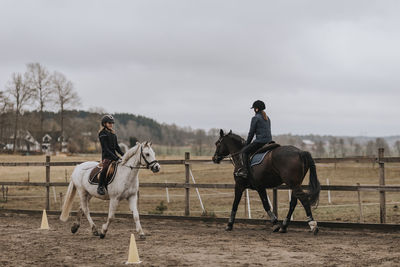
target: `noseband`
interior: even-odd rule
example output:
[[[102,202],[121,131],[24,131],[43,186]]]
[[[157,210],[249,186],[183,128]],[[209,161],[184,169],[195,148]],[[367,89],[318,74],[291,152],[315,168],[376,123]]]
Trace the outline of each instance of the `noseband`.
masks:
[[[146,168],[149,169],[150,169],[150,166],[153,165],[153,166],[159,162],[156,160],[154,160],[150,162],[144,157],[143,151],[143,147],[141,145],[141,158],[143,158],[146,164]]]
[[[143,161],[144,160],[146,164],[146,168],[149,169],[152,164],[153,166],[159,162],[156,160],[154,160],[150,162],[145,158],[143,151],[143,147],[141,145],[140,159],[139,163],[141,164],[138,166],[137,167],[133,166],[126,165],[126,164],[122,166],[130,167],[128,168],[133,169],[140,169],[144,167],[140,166],[142,165],[141,160],[143,157]]]

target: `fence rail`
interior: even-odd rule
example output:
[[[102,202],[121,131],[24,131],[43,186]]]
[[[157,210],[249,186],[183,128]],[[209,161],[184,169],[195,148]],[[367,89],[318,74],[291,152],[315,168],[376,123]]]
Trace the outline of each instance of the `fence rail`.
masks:
[[[362,191],[377,192],[381,191],[390,192],[400,192],[400,186],[386,186],[364,185],[346,186],[348,185],[321,185],[321,190],[340,191]],[[198,183],[194,184],[178,183],[140,183],[140,187],[153,188],[191,188],[214,189],[234,189],[235,184],[202,184]],[[33,186],[46,187],[44,186],[64,187],[69,185],[69,183],[63,182],[52,182],[48,183],[44,182],[16,182],[10,181],[4,182],[0,181],[0,185],[9,186]],[[290,190],[289,186],[285,185],[279,186],[274,188],[280,190]],[[304,185],[303,184],[302,189],[308,189],[308,186]]]
[[[378,163],[380,170],[378,180],[380,185],[356,185],[352,186],[342,185],[322,185],[320,190],[341,191],[353,191],[357,192],[364,191],[380,192],[380,223],[386,223],[386,205],[385,192],[400,192],[400,186],[385,186],[385,163],[389,163],[400,162],[400,157],[384,157],[384,151],[381,147],[378,152],[379,157],[356,157],[334,158],[314,158],[316,163],[339,163],[346,162],[369,163]],[[190,189],[195,188],[222,189],[233,189],[235,184],[190,184],[190,164],[213,164],[212,160],[206,160],[190,159],[190,155],[187,151],[183,160],[159,160],[160,165],[180,165],[185,166],[185,183],[140,183],[140,187],[167,188],[181,188],[185,190],[185,215],[190,216]],[[50,168],[61,166],[74,166],[83,162],[78,161],[66,162],[51,162],[50,156],[46,156],[46,162],[0,162],[0,167],[33,166],[44,166],[46,170],[45,182],[27,182],[5,181],[0,181],[0,185],[7,186],[37,186],[46,188],[46,210],[50,210],[50,187],[66,186],[70,183],[62,182],[51,182],[50,175]],[[277,216],[278,210],[278,190],[286,190],[291,189],[286,185],[273,188],[273,201],[272,205],[273,209]],[[230,160],[223,160],[222,164],[230,164]],[[307,189],[307,186],[302,186],[303,189]]]

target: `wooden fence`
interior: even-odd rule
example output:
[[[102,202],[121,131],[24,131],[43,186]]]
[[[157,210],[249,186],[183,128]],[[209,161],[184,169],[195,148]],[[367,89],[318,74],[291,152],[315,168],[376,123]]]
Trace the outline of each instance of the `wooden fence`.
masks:
[[[386,207],[385,192],[400,192],[400,186],[385,186],[385,163],[389,163],[400,162],[400,157],[384,157],[384,148],[380,148],[378,152],[378,157],[356,157],[334,158],[314,158],[316,163],[331,163],[350,162],[379,164],[379,185],[357,185],[353,186],[337,185],[321,185],[321,190],[342,191],[353,191],[357,192],[364,191],[380,192],[380,223],[386,223]],[[234,189],[234,184],[190,184],[190,164],[211,164],[212,160],[194,160],[190,159],[190,153],[186,152],[183,160],[159,160],[160,165],[184,165],[185,169],[185,183],[140,183],[140,187],[167,188],[181,188],[185,189],[185,216],[190,216],[190,188]],[[46,156],[46,162],[0,162],[0,166],[44,166],[46,169],[45,182],[30,182],[0,181],[0,185],[7,186],[37,186],[46,188],[45,204],[46,210],[50,210],[50,186],[68,186],[70,183],[62,182],[51,182],[50,175],[50,168],[53,166],[74,166],[83,162],[51,162],[50,156]],[[288,190],[289,186],[283,185],[273,189],[273,199],[272,204],[274,213],[278,216],[278,190]],[[230,160],[223,160],[223,164],[230,164]],[[307,185],[302,187],[307,190]]]

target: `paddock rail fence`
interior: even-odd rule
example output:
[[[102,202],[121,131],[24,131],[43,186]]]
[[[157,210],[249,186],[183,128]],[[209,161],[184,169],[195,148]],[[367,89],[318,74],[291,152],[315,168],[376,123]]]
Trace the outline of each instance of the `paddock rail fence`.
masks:
[[[385,186],[385,163],[400,163],[400,157],[385,157],[383,148],[378,149],[378,157],[355,157],[333,158],[314,158],[315,163],[326,163],[335,164],[345,162],[349,162],[379,164],[379,170],[378,185],[321,185],[321,190],[338,191],[351,191],[358,192],[362,191],[379,192],[380,205],[380,223],[389,226],[385,229],[395,229],[400,230],[400,225],[386,224],[386,203],[385,192],[400,192],[400,186]],[[190,199],[191,189],[207,188],[208,189],[233,189],[235,185],[219,183],[212,184],[190,183],[191,169],[191,164],[212,164],[211,160],[190,159],[190,152],[186,152],[183,160],[159,160],[160,165],[183,165],[185,169],[185,178],[184,183],[140,183],[140,187],[167,188],[182,188],[185,192],[185,216],[181,216],[182,218],[193,219],[190,215]],[[50,187],[65,187],[70,184],[66,182],[51,182],[50,169],[53,166],[74,166],[81,163],[76,161],[62,162],[51,162],[51,156],[46,156],[46,162],[0,162],[0,167],[5,166],[9,167],[28,166],[41,166],[45,167],[45,182],[39,182],[0,181],[0,185],[4,188],[4,186],[32,186],[45,187],[45,209],[50,212]],[[273,195],[272,204],[273,212],[278,216],[278,191],[291,189],[287,185],[282,185],[273,189]],[[345,225],[354,225],[349,227],[356,225],[364,225],[368,228],[373,228],[372,225],[376,225],[376,229],[381,229],[385,225],[373,224],[368,224],[324,222],[319,222],[333,228],[336,223],[338,227],[345,227]],[[25,210],[11,209],[13,210],[4,210],[13,213],[30,213]],[[221,164],[231,164],[230,160],[223,160]],[[242,219],[243,222],[248,222],[248,219]],[[260,219],[249,219],[252,220],[259,221]],[[307,185],[302,187],[307,190]],[[144,215],[152,217],[156,215]],[[172,216],[174,219],[180,216]]]

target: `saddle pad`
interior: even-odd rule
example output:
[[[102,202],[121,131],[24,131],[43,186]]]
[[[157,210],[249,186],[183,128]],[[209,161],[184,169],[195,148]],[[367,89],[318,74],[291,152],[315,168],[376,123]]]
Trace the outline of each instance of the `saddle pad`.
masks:
[[[88,180],[90,184],[97,185],[99,184],[99,178],[102,168],[101,163],[93,168],[89,176],[89,180]],[[117,167],[117,162],[113,161],[109,166],[106,176],[106,185],[109,185],[114,179],[116,173]]]
[[[251,166],[254,166],[260,164],[268,153],[272,151],[270,149],[269,151],[262,153],[256,154],[252,157],[251,162]]]

